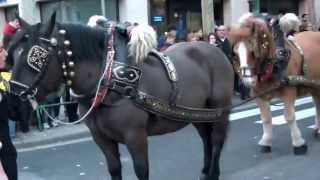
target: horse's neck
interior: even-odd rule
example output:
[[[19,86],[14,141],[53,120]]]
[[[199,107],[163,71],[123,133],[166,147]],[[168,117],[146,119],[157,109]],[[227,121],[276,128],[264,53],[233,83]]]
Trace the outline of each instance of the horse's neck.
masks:
[[[104,60],[102,61],[92,61],[88,60],[84,61],[84,60],[75,65],[75,75],[73,79],[72,80],[72,85],[71,87],[74,93],[77,94],[84,96],[92,96],[96,91],[97,86],[100,78],[101,78],[103,69],[105,65]]]

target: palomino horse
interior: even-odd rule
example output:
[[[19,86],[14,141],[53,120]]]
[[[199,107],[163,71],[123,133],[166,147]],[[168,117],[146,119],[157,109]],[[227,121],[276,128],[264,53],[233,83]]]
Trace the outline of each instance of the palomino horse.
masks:
[[[70,86],[79,99],[81,114],[91,111],[85,120],[95,141],[105,155],[110,175],[112,180],[122,180],[119,143],[125,144],[132,157],[135,172],[139,180],[149,180],[148,144],[147,137],[151,135],[158,135],[176,131],[191,123],[195,126],[203,141],[204,149],[204,166],[202,171],[201,180],[218,180],[220,172],[219,163],[220,156],[227,132],[229,113],[229,108],[233,90],[233,70],[228,60],[220,50],[204,42],[186,43],[177,44],[168,49],[162,59],[155,53],[150,53],[156,44],[156,33],[150,26],[140,25],[132,29],[129,36],[126,28],[118,25],[107,35],[102,30],[80,25],[55,23],[55,13],[48,22],[34,25],[28,25],[21,19],[22,28],[11,41],[8,58],[12,58],[14,62],[13,75],[10,84],[11,92],[25,98],[35,98],[40,102],[49,92],[56,91],[61,84],[65,83]],[[102,91],[100,91],[103,86],[108,88],[108,92],[102,104],[97,103]],[[104,94],[107,89],[103,89]],[[115,53],[113,57],[113,48]]]
[[[259,142],[262,152],[270,152],[272,143],[272,115],[270,109],[270,100],[275,97],[279,97],[284,103],[284,116],[290,130],[295,154],[304,154],[307,150],[307,146],[297,125],[295,117],[295,110],[294,103],[297,96],[305,94],[306,92],[311,93],[316,107],[316,135],[320,134],[319,124],[320,120],[320,95],[319,90],[316,85],[320,78],[320,63],[317,58],[320,57],[320,33],[316,32],[305,32],[296,34],[288,39],[285,34],[294,32],[295,26],[299,24],[298,18],[292,14],[288,14],[282,17],[278,25],[276,20],[272,27],[265,21],[261,18],[249,14],[242,17],[240,22],[240,26],[235,26],[231,28],[230,36],[235,41],[235,52],[238,56],[240,60],[240,71],[243,80],[247,85],[251,86],[251,92],[253,96],[266,92],[274,87],[274,91],[256,99],[256,103],[260,109],[263,128],[263,136]],[[277,59],[276,50],[281,48],[281,44],[287,50],[282,52],[285,58],[281,60]],[[280,28],[285,29],[285,33]]]

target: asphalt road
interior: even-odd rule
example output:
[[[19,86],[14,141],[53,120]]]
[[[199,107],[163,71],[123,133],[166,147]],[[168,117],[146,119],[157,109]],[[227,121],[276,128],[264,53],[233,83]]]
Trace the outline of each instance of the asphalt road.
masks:
[[[305,101],[298,102],[297,113],[298,124],[309,147],[308,155],[298,156],[294,156],[292,147],[290,135],[288,127],[281,119],[281,107],[277,106],[272,107],[274,109],[273,115],[275,119],[273,149],[271,154],[261,154],[257,146],[257,142],[261,136],[262,130],[261,124],[259,124],[259,112],[253,108],[243,110],[239,112],[235,112],[230,116],[231,120],[231,126],[225,148],[222,155],[221,164],[221,180],[320,180],[320,175],[319,171],[320,163],[320,140],[315,139],[312,134],[310,127],[313,123],[314,115],[312,103],[308,99]],[[110,180],[106,167],[103,155],[94,143],[89,137],[76,142],[68,142],[64,144],[51,144],[43,148],[25,151],[20,150],[18,159],[20,178],[22,180]],[[202,166],[202,145],[194,127],[189,126],[178,132],[161,136],[153,137],[149,138],[150,174],[150,180],[197,180]],[[123,180],[136,180],[131,161],[126,149],[122,146],[121,149],[123,168]]]

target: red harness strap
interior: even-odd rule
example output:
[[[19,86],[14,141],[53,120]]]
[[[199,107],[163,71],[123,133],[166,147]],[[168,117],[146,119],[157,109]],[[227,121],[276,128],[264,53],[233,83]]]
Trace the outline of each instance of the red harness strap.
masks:
[[[106,82],[107,82],[110,80],[112,72],[112,66],[114,58],[114,54],[115,54],[113,46],[113,35],[111,35],[109,40],[108,41],[108,45],[107,47],[108,49],[106,61],[107,61],[104,71],[104,77],[103,77]],[[99,106],[100,105],[107,94],[108,90],[108,87],[106,86],[102,86],[100,82],[98,89],[98,93],[94,100],[93,101],[93,105],[95,108]]]
[[[268,63],[265,67],[263,72],[260,77],[260,81],[262,82],[266,82],[271,79],[273,71],[273,65],[270,63]]]

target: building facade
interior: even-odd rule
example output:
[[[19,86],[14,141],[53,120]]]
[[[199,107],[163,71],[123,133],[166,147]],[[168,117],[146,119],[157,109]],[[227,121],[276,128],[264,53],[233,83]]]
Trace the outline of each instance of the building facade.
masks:
[[[185,33],[203,28],[206,33],[213,30],[214,26],[222,24],[230,25],[236,22],[241,15],[249,11],[264,12],[275,14],[283,12],[293,12],[300,15],[308,12],[311,22],[317,26],[319,25],[320,12],[314,10],[320,8],[320,2],[317,0],[229,0],[135,0],[0,0],[0,28],[2,29],[6,21],[13,19],[16,12],[28,22],[32,24],[45,20],[55,11],[57,12],[57,20],[60,22],[71,23],[86,23],[90,16],[96,14],[103,15],[111,19],[123,22],[125,21],[141,23],[149,23],[156,29],[159,34],[167,30],[168,26],[173,25]]]

